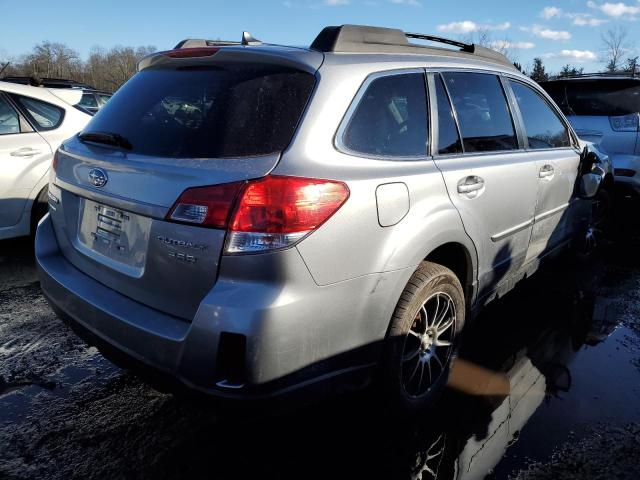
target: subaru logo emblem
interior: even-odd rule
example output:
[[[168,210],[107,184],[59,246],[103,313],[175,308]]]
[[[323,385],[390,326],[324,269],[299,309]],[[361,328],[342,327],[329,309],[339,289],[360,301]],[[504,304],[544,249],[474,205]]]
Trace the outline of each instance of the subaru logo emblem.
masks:
[[[89,171],[88,177],[90,182],[93,186],[98,187],[103,187],[107,183],[108,179],[106,172],[98,168],[94,168]]]

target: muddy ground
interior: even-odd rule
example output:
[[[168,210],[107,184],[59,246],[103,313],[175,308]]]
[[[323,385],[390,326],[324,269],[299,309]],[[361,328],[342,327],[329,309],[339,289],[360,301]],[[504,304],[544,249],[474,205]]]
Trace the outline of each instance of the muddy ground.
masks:
[[[624,230],[588,261],[565,257],[552,263],[484,311],[466,335],[458,363],[454,365],[452,386],[432,409],[402,422],[389,417],[374,400],[374,389],[293,408],[242,411],[159,393],[103,358],[95,348],[88,347],[54,316],[39,290],[29,239],[0,242],[0,479],[259,478],[469,478],[640,478],[640,229]]]

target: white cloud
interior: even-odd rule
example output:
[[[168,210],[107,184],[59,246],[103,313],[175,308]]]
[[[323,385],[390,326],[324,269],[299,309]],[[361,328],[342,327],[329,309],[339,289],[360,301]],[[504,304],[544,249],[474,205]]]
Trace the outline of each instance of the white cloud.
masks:
[[[628,5],[622,2],[616,3],[611,3],[597,4],[593,1],[587,1],[587,6],[593,9],[598,10],[607,15],[613,17],[621,17],[627,15],[632,16],[636,14],[640,13],[640,6]]]
[[[561,15],[562,11],[560,8],[553,6],[551,7],[546,7],[541,11],[540,16],[545,19],[548,20],[554,17],[557,17]]]
[[[491,48],[499,50],[504,50],[512,48],[521,49],[531,49],[535,47],[535,44],[531,42],[514,42],[506,40],[498,40],[490,43]]]
[[[540,12],[539,16],[547,20],[555,18],[558,19],[564,18],[572,20],[572,24],[578,26],[587,26],[596,27],[607,22],[607,20],[596,18],[592,14],[586,13],[578,13],[566,12],[558,7],[553,6],[551,7],[546,7]],[[593,8],[597,8],[597,5],[592,1],[587,3]]]
[[[322,5],[329,6],[337,6],[348,5],[350,2],[350,0],[324,0]]]
[[[417,0],[390,0],[391,3],[399,5],[418,6],[422,6],[421,2]]]
[[[594,52],[587,50],[574,50],[564,49],[557,53],[553,53],[545,54],[544,57],[549,58],[556,58],[574,61],[579,63],[589,61],[593,61],[597,60],[597,56]]]
[[[607,20],[603,19],[596,18],[586,14],[585,15],[577,14],[573,18],[572,24],[578,26],[587,26],[596,27],[608,22]]]
[[[436,27],[438,31],[465,34],[481,30],[506,30],[510,28],[512,23],[506,22],[499,24],[479,24],[470,20],[466,20],[461,22],[454,22],[447,24],[441,24]]]
[[[571,34],[566,31],[557,31],[546,28],[539,25],[534,25],[530,27],[520,27],[521,30],[533,33],[534,35],[544,39],[555,40],[567,40],[571,39]]]

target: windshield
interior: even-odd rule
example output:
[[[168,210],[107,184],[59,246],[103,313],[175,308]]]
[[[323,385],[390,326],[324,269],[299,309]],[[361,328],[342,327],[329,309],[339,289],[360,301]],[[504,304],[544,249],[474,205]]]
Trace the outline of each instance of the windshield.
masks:
[[[84,133],[107,132],[121,136],[131,144],[133,153],[166,157],[203,158],[241,157],[265,155],[282,151],[288,146],[315,83],[315,77],[308,73],[284,67],[259,64],[220,63],[214,66],[184,67],[173,69],[147,69],[138,73],[121,88],[85,128]]]
[[[640,81],[631,79],[598,79],[590,80],[555,81],[541,84],[566,115],[593,116],[620,116],[640,112]]]

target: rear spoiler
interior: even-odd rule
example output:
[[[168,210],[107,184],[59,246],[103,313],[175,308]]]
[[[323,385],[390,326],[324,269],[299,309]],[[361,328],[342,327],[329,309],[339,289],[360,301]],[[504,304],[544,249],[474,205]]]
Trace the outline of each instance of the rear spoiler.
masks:
[[[173,50],[191,49],[212,47],[235,46],[247,46],[262,45],[262,42],[254,37],[248,31],[243,31],[242,36],[240,41],[215,40],[201,39],[185,39],[176,44]],[[152,59],[158,55],[167,53],[167,51],[155,52],[142,58],[137,65],[137,71],[142,70],[150,65]]]
[[[82,100],[83,90],[73,89],[47,88],[47,91],[66,103],[72,106],[76,105]]]

